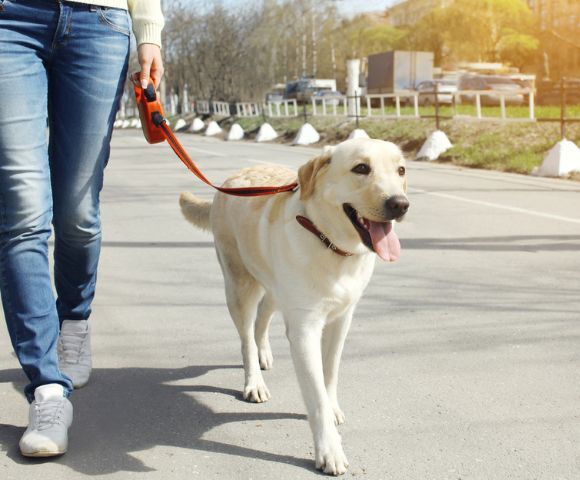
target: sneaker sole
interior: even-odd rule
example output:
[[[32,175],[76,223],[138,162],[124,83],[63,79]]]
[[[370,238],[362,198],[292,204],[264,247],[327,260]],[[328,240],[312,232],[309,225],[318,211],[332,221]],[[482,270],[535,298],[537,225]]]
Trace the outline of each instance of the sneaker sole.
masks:
[[[42,458],[60,456],[66,453],[67,451],[66,449],[63,451],[56,452],[52,451],[42,451],[26,453],[21,451],[21,453],[24,457],[37,458]]]

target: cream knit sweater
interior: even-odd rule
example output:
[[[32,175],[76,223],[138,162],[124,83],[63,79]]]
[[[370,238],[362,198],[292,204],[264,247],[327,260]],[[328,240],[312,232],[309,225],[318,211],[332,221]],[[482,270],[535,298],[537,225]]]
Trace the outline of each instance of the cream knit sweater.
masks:
[[[138,45],[145,43],[151,43],[161,46],[161,32],[164,24],[164,20],[161,8],[161,0],[67,0],[72,2],[89,4],[115,8],[119,8],[128,10],[131,16],[133,29]]]

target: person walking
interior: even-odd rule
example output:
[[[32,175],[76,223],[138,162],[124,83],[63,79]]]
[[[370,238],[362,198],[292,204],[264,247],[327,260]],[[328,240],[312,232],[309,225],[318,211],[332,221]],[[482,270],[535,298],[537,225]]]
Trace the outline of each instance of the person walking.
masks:
[[[45,457],[64,454],[68,447],[68,430],[73,420],[73,408],[68,398],[72,390],[87,384],[92,367],[91,360],[89,318],[95,290],[101,242],[99,202],[104,170],[109,158],[112,130],[127,74],[131,25],[137,41],[140,70],[138,79],[145,87],[151,79],[157,86],[163,74],[160,39],[164,21],[159,0],[0,0],[0,293],[9,336],[19,361],[29,380],[24,392],[29,402],[29,424],[20,441],[20,451],[24,456]],[[49,269],[48,247],[51,225],[54,230],[54,296]]]

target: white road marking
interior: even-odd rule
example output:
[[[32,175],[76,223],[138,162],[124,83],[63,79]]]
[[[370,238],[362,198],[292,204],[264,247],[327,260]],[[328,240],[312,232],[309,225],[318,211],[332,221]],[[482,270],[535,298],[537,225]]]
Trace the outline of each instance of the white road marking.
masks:
[[[436,192],[431,192],[420,189],[410,188],[408,189],[415,192],[448,199],[455,200],[487,207],[505,210],[549,219],[562,221],[576,224],[580,224],[580,219],[578,219],[544,213],[517,207],[470,199],[454,195]]]
[[[184,146],[187,150],[191,150],[212,156],[219,157],[226,157],[230,156],[230,155],[219,153],[214,150],[207,150],[196,147],[194,147],[190,145],[186,146]]]

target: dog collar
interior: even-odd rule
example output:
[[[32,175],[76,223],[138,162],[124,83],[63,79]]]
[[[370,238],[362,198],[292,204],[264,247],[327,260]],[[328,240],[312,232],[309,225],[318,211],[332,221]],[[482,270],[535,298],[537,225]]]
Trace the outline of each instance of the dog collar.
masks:
[[[318,230],[311,220],[301,215],[297,215],[296,219],[300,225],[318,237],[326,247],[330,249],[335,253],[339,255],[347,257],[353,255],[353,254],[342,250],[336,246],[333,242],[328,239],[328,237]]]

